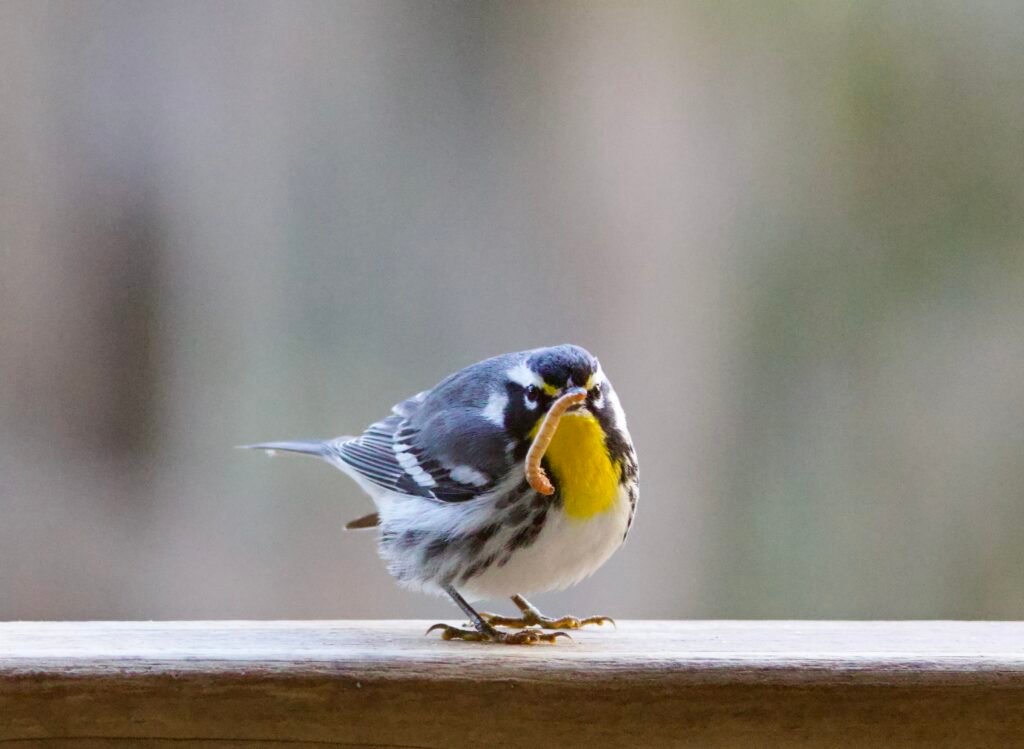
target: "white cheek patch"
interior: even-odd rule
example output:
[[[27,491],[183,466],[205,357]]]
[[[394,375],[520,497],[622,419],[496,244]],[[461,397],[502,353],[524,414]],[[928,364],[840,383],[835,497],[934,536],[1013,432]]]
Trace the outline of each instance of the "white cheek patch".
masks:
[[[504,427],[504,416],[508,401],[508,397],[505,393],[497,392],[492,392],[482,413],[483,417],[492,423],[499,427]]]
[[[608,401],[615,419],[616,425],[624,434],[628,435],[628,431],[626,423],[626,417],[617,396],[614,391],[606,388],[608,392]]]
[[[603,409],[606,404],[605,394],[610,388],[608,381],[599,364],[591,377],[588,383],[591,389],[595,386],[600,386],[600,390],[598,395],[593,402],[594,407],[598,409]]]

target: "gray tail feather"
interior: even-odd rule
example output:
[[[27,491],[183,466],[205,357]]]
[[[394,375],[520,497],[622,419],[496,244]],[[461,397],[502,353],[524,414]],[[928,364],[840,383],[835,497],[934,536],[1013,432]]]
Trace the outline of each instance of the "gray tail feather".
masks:
[[[270,452],[277,451],[307,454],[317,456],[322,458],[327,455],[328,443],[324,441],[283,441],[237,446],[241,449],[258,449]]]

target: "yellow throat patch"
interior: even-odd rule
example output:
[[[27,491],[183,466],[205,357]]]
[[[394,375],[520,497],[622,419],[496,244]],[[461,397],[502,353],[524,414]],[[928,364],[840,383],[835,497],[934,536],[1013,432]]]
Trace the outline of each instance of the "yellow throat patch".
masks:
[[[565,513],[573,518],[586,519],[611,509],[618,495],[620,472],[619,463],[611,460],[606,449],[603,430],[595,417],[588,412],[569,412],[562,417],[555,434],[545,454],[546,459],[563,499]],[[529,436],[534,436],[539,426],[539,422]]]

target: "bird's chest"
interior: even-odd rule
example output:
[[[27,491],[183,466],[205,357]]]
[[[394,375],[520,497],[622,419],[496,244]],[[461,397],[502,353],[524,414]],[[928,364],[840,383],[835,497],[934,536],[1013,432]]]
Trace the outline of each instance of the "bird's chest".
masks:
[[[588,519],[612,510],[620,496],[620,484],[621,468],[618,461],[611,458],[606,445],[604,433],[599,423],[590,413],[568,413],[562,418],[557,431],[545,455],[545,461],[559,493],[565,515],[573,519]]]

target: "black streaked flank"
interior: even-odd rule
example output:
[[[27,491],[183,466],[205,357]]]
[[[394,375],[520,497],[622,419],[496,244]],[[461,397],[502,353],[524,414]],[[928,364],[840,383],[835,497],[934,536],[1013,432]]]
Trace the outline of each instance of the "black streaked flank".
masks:
[[[524,522],[530,514],[529,506],[524,502],[519,502],[505,517],[507,523],[512,526],[518,525]]]
[[[424,550],[424,561],[427,562],[443,554],[449,545],[448,541],[442,537],[437,537],[427,544]]]

